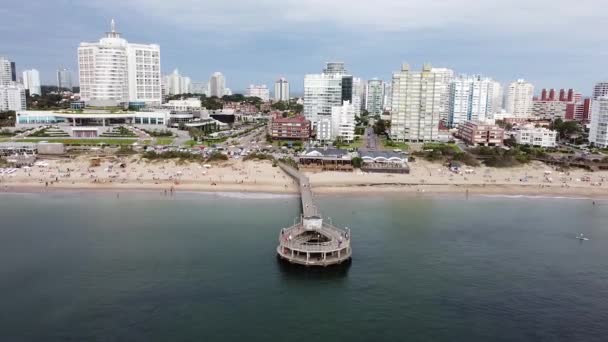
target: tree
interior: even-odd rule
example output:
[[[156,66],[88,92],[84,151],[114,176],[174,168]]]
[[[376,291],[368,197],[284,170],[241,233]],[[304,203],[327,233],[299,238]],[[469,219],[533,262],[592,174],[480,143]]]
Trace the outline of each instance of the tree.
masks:
[[[357,168],[361,168],[363,162],[362,158],[358,157],[354,157],[353,159],[352,157],[352,163],[353,167]]]

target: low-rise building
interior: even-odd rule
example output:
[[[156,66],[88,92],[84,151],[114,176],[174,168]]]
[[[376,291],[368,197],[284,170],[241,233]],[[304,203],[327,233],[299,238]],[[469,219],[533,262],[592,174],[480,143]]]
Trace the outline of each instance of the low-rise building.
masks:
[[[479,146],[502,146],[505,138],[505,133],[503,129],[496,125],[473,121],[468,121],[459,125],[457,133],[458,137],[465,141],[468,145]]]
[[[352,157],[347,150],[327,148],[313,148],[302,152],[299,157],[300,168],[307,169],[341,171],[353,171]]]
[[[396,173],[405,174],[410,172],[409,168],[407,164],[408,160],[407,155],[391,151],[363,151],[359,153],[362,160],[361,170],[366,172],[375,173]]]
[[[546,148],[551,148],[557,146],[557,132],[544,128],[524,127],[517,131],[516,131],[514,136],[517,143],[518,144],[536,146]]]
[[[553,101],[533,101],[533,110],[532,114],[534,118],[549,119],[553,120],[559,118],[563,120],[566,118],[569,102]]]
[[[310,138],[311,132],[311,122],[301,115],[283,118],[280,113],[276,113],[269,122],[269,127],[268,132],[273,139],[281,139],[304,140]]]

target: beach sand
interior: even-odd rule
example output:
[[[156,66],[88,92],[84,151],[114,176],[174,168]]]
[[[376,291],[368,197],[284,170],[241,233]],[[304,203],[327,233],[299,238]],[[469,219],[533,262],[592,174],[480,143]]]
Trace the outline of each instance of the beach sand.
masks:
[[[62,190],[93,190],[116,191],[143,190],[168,191],[287,193],[298,193],[297,184],[277,167],[273,167],[269,161],[231,161],[211,164],[209,168],[196,163],[179,164],[172,161],[147,162],[134,156],[123,158],[112,158],[105,160],[97,167],[91,167],[87,158],[80,158],[72,160],[44,160],[45,166],[35,166],[30,169],[19,169],[14,175],[0,175],[0,190],[12,192],[25,191],[29,192]],[[579,169],[573,169],[565,173],[558,172],[551,167],[537,162],[522,167],[503,169],[481,167],[465,169],[459,174],[451,173],[448,168],[439,164],[419,161],[410,164],[411,173],[404,175],[335,172],[308,173],[314,193],[320,194],[409,193],[460,193],[466,195],[484,194],[565,197],[608,198],[608,171],[594,173]]]

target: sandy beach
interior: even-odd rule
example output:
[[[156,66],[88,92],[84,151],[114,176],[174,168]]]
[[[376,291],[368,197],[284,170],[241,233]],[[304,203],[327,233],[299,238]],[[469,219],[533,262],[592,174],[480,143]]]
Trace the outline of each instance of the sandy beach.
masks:
[[[124,158],[114,158],[103,160],[100,166],[93,167],[87,158],[68,160],[42,160],[30,169],[19,169],[11,174],[0,175],[1,191],[16,191],[91,190],[118,191],[139,190],[152,190],[169,193],[175,191],[224,192],[291,193],[297,193],[297,184],[278,168],[265,161],[248,161],[234,160],[204,166],[196,163],[177,163],[173,161],[148,162],[135,156]],[[464,169],[457,175],[441,164],[418,161],[411,164],[411,174],[403,175],[335,172],[308,173],[314,192],[319,194],[408,193],[459,193],[472,195],[481,194],[603,198],[608,198],[608,172],[589,172],[578,168],[563,173],[541,163],[532,163],[523,167],[501,169],[482,167]]]

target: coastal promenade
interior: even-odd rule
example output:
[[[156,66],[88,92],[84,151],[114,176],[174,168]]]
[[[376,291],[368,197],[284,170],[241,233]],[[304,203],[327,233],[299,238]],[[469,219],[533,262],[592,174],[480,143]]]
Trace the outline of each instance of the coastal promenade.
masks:
[[[302,214],[300,222],[288,228],[282,228],[279,237],[279,243],[277,250],[279,257],[291,263],[309,266],[328,266],[342,263],[349,260],[352,256],[351,241],[351,235],[348,228],[342,229],[324,222],[314,201],[308,177],[294,168],[280,162],[279,167],[298,182],[301,196]]]

